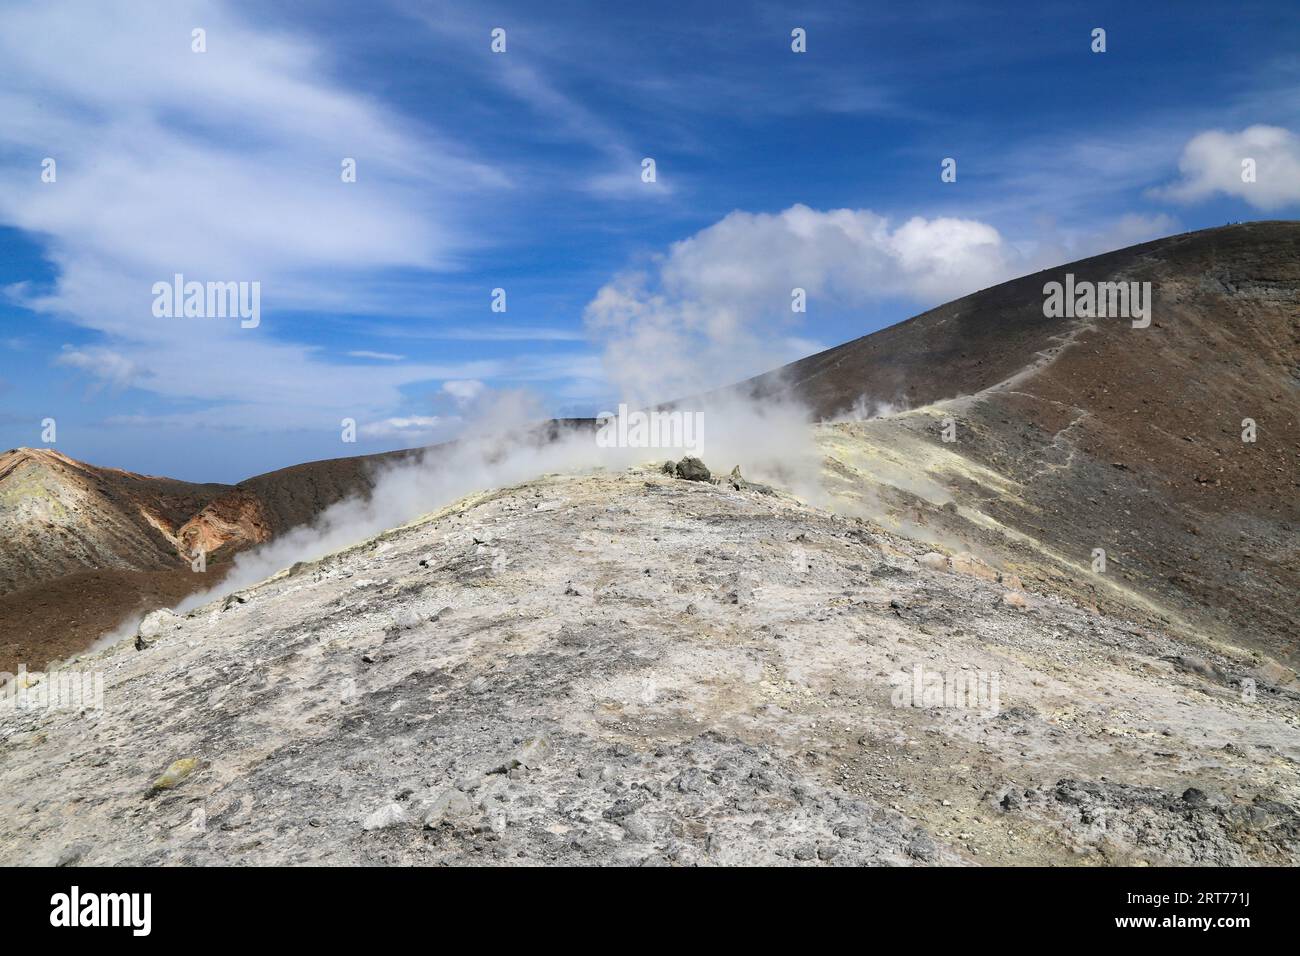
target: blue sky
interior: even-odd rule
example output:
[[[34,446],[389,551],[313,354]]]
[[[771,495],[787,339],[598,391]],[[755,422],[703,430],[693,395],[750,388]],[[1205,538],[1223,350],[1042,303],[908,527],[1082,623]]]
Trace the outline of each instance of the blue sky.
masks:
[[[1049,4],[859,4],[366,3],[64,2],[45,0],[0,8],[0,448],[41,445],[41,420],[55,418],[58,451],[99,464],[191,479],[231,481],[300,461],[436,442],[503,406],[535,415],[592,415],[625,398],[651,401],[721,384],[888,325],[946,300],[1031,270],[1162,235],[1241,219],[1296,218],[1300,205],[1300,14],[1292,3]],[[179,272],[191,280],[260,282],[262,321],[154,317],[152,285]],[[790,312],[791,288],[807,289],[807,313]],[[1240,161],[1255,158],[1257,181],[1241,183]],[[791,51],[793,28],[807,30],[807,53]],[[358,441],[341,441],[341,419],[357,421]],[[1093,28],[1106,29],[1106,53],[1091,52]],[[342,182],[342,159],[356,159],[357,182]],[[491,52],[491,30],[506,30],[506,52]],[[957,181],[941,182],[940,163],[955,158]],[[506,290],[506,312],[491,311],[492,289]],[[656,182],[642,182],[644,158],[655,159]],[[56,160],[55,182],[41,181],[45,158]],[[205,30],[206,52],[193,51],[193,29]]]

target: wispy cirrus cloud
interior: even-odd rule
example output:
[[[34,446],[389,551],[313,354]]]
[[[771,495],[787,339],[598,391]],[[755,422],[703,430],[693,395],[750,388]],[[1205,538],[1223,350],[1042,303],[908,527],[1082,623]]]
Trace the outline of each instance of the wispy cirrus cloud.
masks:
[[[404,360],[406,356],[399,354],[373,351],[369,350],[351,350],[346,354],[350,357],[365,359],[371,359],[381,361],[395,362]]]
[[[389,324],[376,324],[369,329],[375,336],[405,339],[473,342],[582,342],[587,338],[579,329],[554,326],[531,326],[496,324],[462,325],[423,324],[416,326],[400,326]]]
[[[56,365],[79,369],[87,373],[99,383],[117,389],[121,389],[134,385],[142,373],[141,368],[133,361],[122,354],[111,349],[102,347],[76,348],[66,344],[63,350],[55,359]]]
[[[448,368],[420,361],[378,372],[332,361],[316,343],[294,342],[273,317],[285,310],[349,308],[370,278],[401,270],[436,274],[477,241],[463,228],[464,198],[509,188],[506,176],[427,126],[418,126],[337,80],[327,51],[299,36],[259,29],[216,0],[181,0],[161,6],[121,0],[92,4],[54,1],[9,4],[0,10],[0,112],[0,222],[39,237],[58,274],[51,287],[11,286],[10,295],[23,306],[98,333],[99,343],[61,350],[52,360],[115,389],[136,388],[163,399],[208,405],[181,413],[189,424],[271,429],[334,421],[340,414],[381,414],[403,404],[403,388],[447,374],[481,374],[488,365]],[[152,285],[180,273],[193,280],[260,282],[268,319],[255,333],[219,319],[156,318],[151,312]],[[343,159],[357,160],[357,182],[342,181]],[[54,181],[42,181],[41,156],[54,160]],[[192,49],[193,29],[206,30],[206,52]],[[354,350],[375,361],[397,361],[376,351]]]

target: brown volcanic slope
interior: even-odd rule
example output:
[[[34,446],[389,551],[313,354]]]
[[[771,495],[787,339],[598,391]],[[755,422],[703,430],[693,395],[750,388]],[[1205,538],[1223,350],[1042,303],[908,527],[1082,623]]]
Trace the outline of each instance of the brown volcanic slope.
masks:
[[[175,530],[204,505],[226,490],[225,485],[188,483],[88,465],[51,450],[21,448],[0,454],[0,595],[79,571],[92,569],[159,570],[177,566]]]
[[[231,487],[192,516],[177,533],[192,547],[201,543],[212,553],[223,546],[230,553],[274,537],[292,528],[309,522],[331,505],[348,497],[370,492],[377,467],[399,462],[412,455],[414,450],[316,461],[291,466],[247,479]]]
[[[947,468],[944,481],[957,506],[971,508],[1090,571],[1093,548],[1107,551],[1108,577],[1209,636],[1253,647],[1298,664],[1300,569],[1300,222],[1257,222],[1180,235],[1062,266],[985,290],[746,383],[755,392],[792,388],[824,418],[842,413],[860,396],[930,411],[870,423],[878,446],[896,446],[905,429],[938,454],[959,456],[968,466]],[[1151,281],[1154,306],[1150,328],[1134,329],[1128,319],[1048,319],[1043,316],[1043,285],[1069,272],[1077,279]],[[939,426],[948,414],[958,422],[956,444],[940,444]],[[1242,442],[1242,421],[1257,422],[1257,442]],[[1010,484],[979,480],[984,468]]]
[[[20,662],[35,670],[50,660],[83,649],[129,614],[172,605],[191,592],[212,584],[236,552],[309,520],[334,502],[369,489],[375,464],[401,458],[405,452],[310,462],[255,477],[235,485],[195,484],[80,463],[52,450],[19,448],[0,455],[0,621],[5,624],[0,644],[0,672],[13,671]],[[192,573],[186,558],[198,546],[208,550],[207,574]]]
[[[1188,378],[1187,369],[1171,359],[1212,358],[1223,369],[1194,387],[1192,397],[1206,397],[1209,386],[1237,386],[1236,379],[1265,374],[1275,395],[1289,389],[1292,398],[1300,381],[1300,356],[1296,338],[1300,221],[1246,223],[1173,236],[1049,269],[963,297],[896,325],[808,357],[740,385],[759,395],[792,388],[822,419],[846,412],[860,396],[912,407],[959,395],[969,395],[1003,382],[1042,354],[1056,349],[1083,325],[1079,319],[1045,319],[1043,285],[1073,272],[1077,280],[1105,281],[1122,278],[1153,281],[1156,310],[1152,329],[1134,331],[1127,320],[1104,321],[1096,332],[1114,351],[1128,353],[1156,348],[1152,364],[1176,376],[1171,385]],[[1141,384],[1113,377],[1116,388]]]
[[[0,673],[14,671],[20,662],[33,669],[82,650],[131,615],[177,604],[183,597],[217,583],[236,553],[310,521],[339,500],[370,492],[377,470],[431,450],[415,449],[302,463],[247,479],[235,485],[189,483],[89,465],[48,449],[19,448],[0,454],[0,659]],[[583,421],[566,419],[547,423],[538,430],[539,440],[552,439],[559,428],[581,426]],[[206,551],[207,573],[194,574],[186,557],[200,547]]]

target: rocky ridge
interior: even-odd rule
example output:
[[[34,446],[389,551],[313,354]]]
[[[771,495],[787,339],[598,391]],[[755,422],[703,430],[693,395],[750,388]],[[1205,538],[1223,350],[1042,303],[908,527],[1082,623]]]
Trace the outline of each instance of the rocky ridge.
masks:
[[[7,863],[597,863],[666,864],[1295,863],[1299,857],[1297,692],[1267,679],[1257,658],[1127,616],[1099,613],[974,554],[948,551],[774,491],[671,477],[657,467],[614,474],[555,476],[473,496],[413,523],[189,613],[154,615],[142,651],[131,640],[67,666],[106,671],[103,710],[17,713],[0,719],[0,859]],[[919,669],[924,681],[997,674],[996,696],[963,707],[907,698]]]

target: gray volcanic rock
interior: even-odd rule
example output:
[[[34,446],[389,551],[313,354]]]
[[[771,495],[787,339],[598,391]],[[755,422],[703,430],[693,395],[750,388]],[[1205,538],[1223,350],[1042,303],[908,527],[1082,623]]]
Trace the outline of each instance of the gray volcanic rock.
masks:
[[[687,456],[678,461],[674,467],[674,473],[677,478],[692,481],[710,481],[712,476],[709,470],[699,458]]]
[[[123,644],[75,664],[105,672],[104,708],[0,714],[0,863],[168,864],[483,863],[864,865],[1117,862],[1297,863],[1297,703],[1262,691],[1254,700],[1195,671],[1179,671],[1164,657],[1200,657],[1229,675],[1245,671],[1237,651],[1122,616],[1103,616],[1049,589],[1025,593],[1025,607],[1007,606],[1008,587],[967,556],[940,566],[918,560],[934,550],[871,521],[837,514],[790,497],[637,472],[552,477],[468,498],[407,526],[239,592],[244,602],[216,600],[163,629],[147,654]],[[997,693],[962,707],[910,695],[934,676],[998,675]],[[834,428],[825,433],[843,451],[847,436]]]

